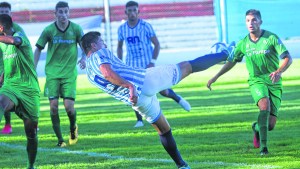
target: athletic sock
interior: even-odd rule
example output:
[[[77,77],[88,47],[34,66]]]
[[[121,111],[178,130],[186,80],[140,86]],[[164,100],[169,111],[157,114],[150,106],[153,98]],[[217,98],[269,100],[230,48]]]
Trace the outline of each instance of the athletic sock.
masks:
[[[138,111],[134,111],[137,119],[137,121],[143,121],[142,117],[139,113]]]
[[[63,142],[64,140],[62,136],[60,125],[60,119],[58,114],[54,115],[51,114],[50,117],[51,115],[52,126],[55,133],[57,137],[59,142]]]
[[[70,124],[70,131],[74,131],[76,128],[76,115],[77,113],[75,109],[74,113],[67,113],[69,118]]]
[[[267,147],[267,135],[269,123],[269,118],[270,112],[266,110],[261,110],[258,117],[258,123],[260,139],[260,146],[261,150],[265,147]]]
[[[38,144],[38,140],[37,136],[34,138],[27,138],[27,147],[28,161],[27,168],[32,168],[35,166],[33,166],[36,159]]]
[[[181,98],[171,89],[167,89],[163,91],[168,91],[166,92],[160,92],[161,95],[165,97],[171,98],[172,99],[178,103],[179,103],[179,102]]]
[[[6,125],[11,123],[11,113],[10,112],[6,112],[5,114],[4,112],[5,122]]]
[[[191,64],[192,68],[192,73],[197,72],[205,70],[214,65],[223,61],[226,61],[228,56],[227,52],[225,51],[223,51],[219,53],[209,54],[202,56],[188,62]]]
[[[181,167],[181,166],[185,165],[185,163],[181,156],[179,150],[178,152],[177,146],[172,134],[171,129],[169,131],[162,135],[160,135],[160,139],[162,144],[164,148],[168,153],[174,161],[176,163],[177,167]]]

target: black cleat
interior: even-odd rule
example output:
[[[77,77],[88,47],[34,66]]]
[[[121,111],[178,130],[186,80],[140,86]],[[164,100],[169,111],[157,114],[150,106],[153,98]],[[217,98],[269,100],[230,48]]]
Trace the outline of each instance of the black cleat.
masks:
[[[268,149],[269,148],[265,147],[260,151],[260,155],[262,156],[266,156],[265,155],[269,154]]]

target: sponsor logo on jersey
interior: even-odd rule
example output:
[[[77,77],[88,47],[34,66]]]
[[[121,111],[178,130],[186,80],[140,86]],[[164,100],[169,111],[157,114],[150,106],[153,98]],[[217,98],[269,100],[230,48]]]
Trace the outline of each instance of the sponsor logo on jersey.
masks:
[[[14,58],[17,56],[17,53],[9,54],[4,53],[3,58],[3,60]]]

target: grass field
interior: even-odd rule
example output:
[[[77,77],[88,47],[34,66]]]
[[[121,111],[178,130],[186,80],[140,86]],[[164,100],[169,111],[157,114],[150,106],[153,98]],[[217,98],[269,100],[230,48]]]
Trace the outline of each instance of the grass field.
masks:
[[[244,63],[239,64],[230,72],[221,77],[217,83],[213,85],[213,91],[209,91],[205,86],[208,79],[220,69],[221,65],[217,65],[206,71],[189,76],[173,89],[192,104],[192,112],[186,112],[173,101],[159,96],[162,109],[170,124],[179,149],[183,157],[193,169],[238,168],[245,169],[256,168],[260,169],[265,168],[300,168],[300,120],[299,116],[300,110],[300,60],[294,60],[292,67],[283,74],[284,84],[284,92],[281,110],[275,130],[269,133],[269,148],[270,154],[266,157],[259,157],[259,149],[254,149],[252,145],[252,136],[251,123],[256,120],[258,113],[257,107],[253,103],[247,84],[247,74]],[[141,128],[133,128],[136,118],[131,108],[115,100],[89,84],[85,76],[81,74],[78,78],[78,88],[76,106],[78,115],[77,120],[79,127],[79,139],[78,144],[64,148],[56,148],[57,140],[53,132],[49,115],[49,104],[47,99],[41,95],[41,111],[39,125],[39,150],[36,165],[39,169],[53,168],[74,169],[80,168],[131,169],[176,169],[175,165],[164,150],[154,129],[148,124]],[[0,168],[25,168],[27,156],[25,152],[26,141],[22,121],[12,114],[13,135],[0,135]],[[61,103],[60,107],[61,125],[65,140],[68,141],[68,133],[69,123]],[[40,85],[43,86],[45,79],[40,77]]]

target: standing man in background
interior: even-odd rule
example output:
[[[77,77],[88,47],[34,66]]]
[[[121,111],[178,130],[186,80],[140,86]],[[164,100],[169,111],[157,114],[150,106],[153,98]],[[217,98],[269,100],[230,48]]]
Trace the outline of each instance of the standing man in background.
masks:
[[[159,54],[160,49],[160,45],[155,33],[151,25],[147,22],[139,18],[139,14],[138,3],[134,1],[130,1],[126,3],[126,8],[125,13],[127,16],[128,20],[119,27],[118,32],[118,38],[117,55],[122,61],[123,57],[123,42],[125,41],[127,52],[126,59],[125,63],[129,66],[140,68],[145,68],[154,67]],[[170,98],[177,102],[185,111],[190,111],[191,107],[189,103],[180,96],[175,93],[172,89],[167,89],[160,92],[162,96]],[[140,127],[144,126],[143,122],[142,117],[136,110],[135,112],[137,119],[137,124],[133,127]],[[152,46],[153,43],[154,49]]]
[[[45,28],[39,38],[36,44],[36,48],[34,55],[35,66],[37,66],[41,53],[47,43],[48,43],[48,47],[45,70],[46,77],[46,81],[44,93],[49,99],[50,105],[50,113],[53,129],[58,139],[57,147],[65,147],[66,144],[63,138],[60,126],[60,120],[58,111],[59,97],[63,98],[64,106],[70,121],[70,131],[69,144],[72,145],[77,143],[78,139],[78,127],[76,123],[76,111],[74,107],[76,92],[77,69],[76,67],[78,51],[78,43],[80,46],[80,40],[83,35],[83,30],[79,25],[69,21],[69,7],[67,2],[60,1],[56,4],[55,11],[56,21]],[[84,64],[84,54],[79,62]]]
[[[11,118],[11,112],[5,112],[4,116],[5,118],[5,124],[2,130],[1,131],[2,134],[10,134],[12,133]],[[7,2],[1,2],[0,5],[0,14],[6,14],[10,16],[11,18],[11,4]],[[25,36],[25,33],[23,29],[17,24],[14,21],[13,23],[13,28],[15,32],[20,32],[24,34]],[[4,71],[2,53],[0,56],[0,75],[2,75]],[[3,84],[3,81],[0,81],[0,88]]]
[[[6,14],[0,14],[0,54],[1,54],[4,67],[4,81],[3,85],[0,89],[0,123],[3,113],[13,111],[23,120],[25,132],[27,139],[27,145],[26,149],[28,157],[28,161],[27,168],[33,169],[38,149],[38,144],[37,129],[40,107],[40,91],[36,72],[34,66],[32,47],[26,35],[21,32],[15,32],[13,28],[13,23],[11,17]]]
[[[245,19],[247,28],[250,33],[238,42],[232,59],[224,65],[218,73],[208,81],[207,86],[210,90],[212,84],[221,76],[235,66],[237,62],[241,62],[244,56],[246,61],[246,66],[248,70],[249,74],[248,82],[252,96],[259,110],[259,114],[256,122],[253,123],[252,128],[254,132],[253,144],[255,148],[260,148],[260,155],[268,155],[267,140],[267,132],[273,130],[276,124],[278,112],[281,105],[282,93],[282,74],[292,63],[292,59],[288,51],[282,42],[276,34],[260,28],[262,22],[260,10],[251,9],[246,12]],[[279,59],[283,59],[281,64],[279,67]]]

